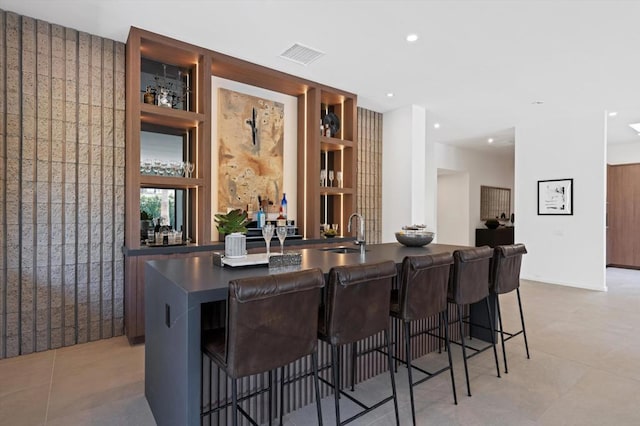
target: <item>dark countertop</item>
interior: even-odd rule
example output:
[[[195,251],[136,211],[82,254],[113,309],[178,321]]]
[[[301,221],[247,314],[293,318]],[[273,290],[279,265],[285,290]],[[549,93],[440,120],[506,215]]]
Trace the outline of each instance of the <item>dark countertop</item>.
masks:
[[[144,256],[168,254],[186,253],[216,251],[224,251],[224,242],[218,242],[216,243],[199,245],[193,244],[172,246],[150,247],[142,247],[133,249],[123,246],[122,251],[125,257]],[[292,247],[304,245],[327,244],[334,244],[342,242],[349,243],[356,239],[353,237],[337,237],[333,238],[303,239],[285,239],[285,247]],[[262,240],[247,240],[246,245],[247,249],[256,249],[265,248],[265,242]],[[271,251],[279,247],[279,242],[275,235],[271,242]]]
[[[270,274],[278,271],[262,266],[233,268],[229,267],[222,268],[213,265],[212,257],[201,256],[181,259],[151,260],[146,263],[185,292],[195,297],[200,292],[212,292],[216,293],[215,299],[222,300],[226,299],[226,291],[229,281],[233,279]],[[298,269],[320,268],[326,275],[333,266],[378,262],[386,260],[392,260],[397,263],[401,263],[404,257],[410,255],[420,255],[454,251],[464,247],[448,245],[433,244],[423,247],[406,247],[398,243],[367,245],[364,258],[358,253],[336,253],[315,248],[300,249],[302,257],[302,264],[295,268],[287,267],[287,271]],[[348,247],[358,247],[348,243]]]

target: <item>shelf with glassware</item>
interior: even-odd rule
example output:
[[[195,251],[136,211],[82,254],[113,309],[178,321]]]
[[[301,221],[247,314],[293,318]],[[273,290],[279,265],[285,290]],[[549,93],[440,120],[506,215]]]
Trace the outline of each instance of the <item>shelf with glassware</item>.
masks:
[[[320,231],[323,236],[328,229],[334,230],[336,236],[346,236],[346,222],[350,214],[354,212],[354,173],[352,172],[354,167],[353,158],[354,151],[352,142],[333,138],[321,137],[320,169],[320,185],[319,189],[320,201]]]

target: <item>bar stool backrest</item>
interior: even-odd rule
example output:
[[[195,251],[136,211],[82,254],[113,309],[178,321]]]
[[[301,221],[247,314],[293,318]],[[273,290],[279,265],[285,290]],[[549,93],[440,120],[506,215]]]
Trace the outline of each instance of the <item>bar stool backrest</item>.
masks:
[[[391,288],[393,280],[397,273],[393,260],[378,263],[333,267],[329,274],[329,280],[326,291],[324,327],[323,333],[330,344],[339,345],[355,342],[389,328],[389,313]]]
[[[466,249],[454,251],[453,255],[454,261],[450,278],[449,293],[449,298],[453,300],[460,305],[475,303],[487,297],[489,293],[489,278],[490,262],[494,250],[487,246]]]
[[[449,253],[438,253],[438,254],[419,256],[408,256],[404,258],[402,265],[398,303],[400,318],[406,321],[413,321],[429,317],[445,311],[447,302],[447,292],[449,279],[450,267],[453,263],[453,256]]]
[[[503,245],[495,247],[492,261],[491,276],[491,288],[494,293],[499,294],[507,293],[519,288],[520,282],[520,275],[522,256],[528,252],[524,244],[514,244],[512,245]]]
[[[234,280],[229,285],[226,344],[226,360],[229,377],[237,378],[268,371],[292,362],[315,351],[317,346],[317,315],[321,298],[321,288],[325,285],[324,277],[320,269],[313,269],[304,271]]]

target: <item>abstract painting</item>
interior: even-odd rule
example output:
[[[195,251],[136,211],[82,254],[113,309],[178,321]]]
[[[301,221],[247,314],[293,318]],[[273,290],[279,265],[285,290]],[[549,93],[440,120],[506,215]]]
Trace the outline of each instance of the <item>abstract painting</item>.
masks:
[[[218,173],[218,211],[226,211],[230,208],[240,208],[255,211],[258,207],[258,196],[277,204],[282,194],[283,178],[284,110],[284,104],[221,88],[218,92],[218,111],[217,124],[219,164]]]
[[[538,181],[538,215],[573,215],[573,179],[558,179],[554,180],[548,180]]]

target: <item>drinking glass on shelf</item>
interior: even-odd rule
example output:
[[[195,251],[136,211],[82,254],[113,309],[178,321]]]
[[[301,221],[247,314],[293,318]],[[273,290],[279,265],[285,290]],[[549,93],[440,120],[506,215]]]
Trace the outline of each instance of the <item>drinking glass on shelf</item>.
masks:
[[[281,254],[284,254],[284,242],[286,238],[287,234],[287,227],[285,226],[278,226],[276,231],[277,233],[278,238],[280,242],[281,248]]]
[[[334,173],[334,171],[333,170],[329,170],[328,174],[330,183],[330,186],[333,187]]]
[[[272,238],[274,231],[274,225],[270,223],[266,223],[262,228],[262,234],[266,244],[266,254],[268,260],[270,253],[270,242]]]
[[[327,170],[325,169],[321,169],[320,174],[320,185],[322,186],[326,186],[327,174]]]
[[[188,178],[192,178],[192,175],[195,169],[195,164],[190,162],[186,162],[185,165],[186,177]]]
[[[338,181],[338,187],[342,187],[343,176],[343,172],[341,171],[337,171],[336,173],[336,177]]]

